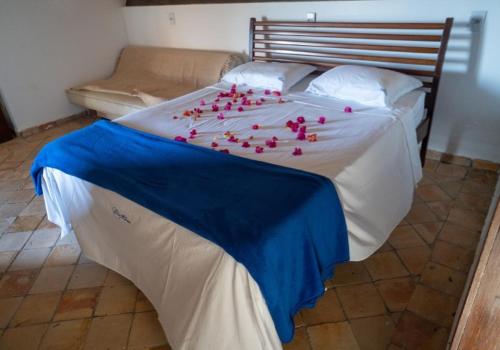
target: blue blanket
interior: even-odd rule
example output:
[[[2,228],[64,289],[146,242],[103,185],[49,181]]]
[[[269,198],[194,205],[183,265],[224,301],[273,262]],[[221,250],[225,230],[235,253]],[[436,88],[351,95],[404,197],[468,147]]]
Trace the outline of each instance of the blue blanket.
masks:
[[[37,194],[42,194],[42,171],[44,167],[52,167],[117,193],[196,233],[220,246],[236,260],[243,264],[260,287],[281,340],[285,342],[292,340],[294,330],[293,315],[304,306],[312,307],[324,291],[323,282],[330,277],[335,264],[349,260],[345,218],[334,186],[328,178],[311,173],[217,152],[210,149],[166,139],[107,121],[100,121],[90,126],[62,137],[46,145],[37,156],[31,169]]]

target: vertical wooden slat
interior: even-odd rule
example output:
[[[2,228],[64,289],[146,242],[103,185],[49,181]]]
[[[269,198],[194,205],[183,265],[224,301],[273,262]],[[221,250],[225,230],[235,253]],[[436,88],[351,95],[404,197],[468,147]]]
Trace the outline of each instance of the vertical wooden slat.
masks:
[[[250,18],[249,37],[249,57],[250,61],[253,61],[254,60],[254,56],[255,40],[254,42],[255,36],[255,28],[256,18],[252,18],[254,17]]]
[[[425,159],[433,121],[433,117],[434,113],[438,90],[444,62],[446,52],[454,20],[453,18],[447,18],[445,22],[445,28],[444,28],[441,42],[438,54],[438,57],[435,69],[435,73],[432,82],[432,86],[428,101],[429,101],[428,106],[427,104],[429,120],[428,131],[426,137],[422,141],[420,153],[421,162],[423,167],[425,164]]]

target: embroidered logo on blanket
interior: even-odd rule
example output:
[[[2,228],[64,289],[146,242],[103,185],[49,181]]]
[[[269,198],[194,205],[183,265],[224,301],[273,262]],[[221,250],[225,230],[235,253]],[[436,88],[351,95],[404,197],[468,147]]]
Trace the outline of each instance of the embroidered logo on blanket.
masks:
[[[115,207],[112,208],[113,214],[114,216],[123,221],[129,224],[131,224],[131,222],[126,215],[120,213],[118,209]]]

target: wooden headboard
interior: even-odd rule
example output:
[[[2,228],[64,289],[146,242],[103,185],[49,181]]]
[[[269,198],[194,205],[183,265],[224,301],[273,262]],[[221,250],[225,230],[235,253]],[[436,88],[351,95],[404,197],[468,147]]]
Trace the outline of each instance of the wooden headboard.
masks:
[[[258,20],[250,18],[250,31],[249,56],[252,61],[263,61],[305,63],[316,66],[318,71],[324,71],[339,65],[346,64],[366,65],[390,69],[417,77],[422,80],[427,93],[426,100],[427,115],[417,128],[417,138],[421,145],[421,159],[424,164],[443,64],[453,22],[453,18],[447,18],[444,22],[422,23],[366,22],[311,22]]]

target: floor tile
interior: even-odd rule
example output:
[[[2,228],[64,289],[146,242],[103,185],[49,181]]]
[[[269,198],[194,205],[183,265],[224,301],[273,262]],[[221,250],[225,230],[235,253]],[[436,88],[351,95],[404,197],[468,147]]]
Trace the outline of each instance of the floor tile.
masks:
[[[355,350],[360,349],[350,327],[349,322],[340,322],[338,323],[334,323],[326,324],[310,327],[307,330],[312,347],[313,350]]]
[[[406,248],[397,250],[397,253],[410,273],[416,275],[420,274],[425,266],[425,264],[430,260],[431,254],[431,249],[427,246],[419,246],[421,247]]]
[[[74,273],[68,286],[68,289],[74,289],[96,287],[103,285],[107,274],[107,269],[100,265],[93,263],[89,264],[77,265]]]
[[[473,211],[457,208],[453,208],[450,212],[448,220],[449,222],[463,227],[470,230],[479,231],[482,229],[484,221],[484,215]]]
[[[35,216],[42,217],[46,214],[44,201],[43,196],[41,196],[33,199],[23,210],[19,215],[20,216]]]
[[[57,292],[55,293],[29,295],[25,297],[10,324],[10,327],[20,327],[35,324],[46,323],[50,321],[53,315],[62,293]]]
[[[436,173],[439,174],[447,176],[461,179],[464,178],[467,173],[467,168],[462,166],[451,164],[440,163],[436,170]]]
[[[0,349],[5,350],[30,350],[37,349],[39,345],[43,335],[48,327],[45,323],[41,325],[36,325],[24,327],[14,328],[10,328],[5,331],[0,340]]]
[[[91,317],[93,315],[101,289],[100,287],[71,290],[65,291],[58,306],[54,316],[54,321],[67,320]]]
[[[167,343],[163,330],[158,320],[155,312],[146,312],[144,313],[139,313],[135,314],[129,339],[128,345],[128,349],[135,350],[150,348],[163,345]]]
[[[416,285],[413,278],[407,277],[400,278],[385,280],[374,282],[387,307],[391,312],[396,312],[405,310],[410,299],[415,289]]]
[[[431,222],[433,223],[429,223],[417,224],[413,226],[421,237],[424,239],[427,244],[432,244],[443,227],[443,222]]]
[[[465,283],[467,277],[465,273],[459,272],[442,265],[430,262],[429,262],[422,274],[420,282],[425,285],[433,288],[445,293],[460,297],[462,293]]]
[[[473,251],[463,248],[459,246],[442,241],[438,240],[435,244],[432,254],[431,259],[433,261],[452,268],[457,270],[467,272],[473,258]]]
[[[41,216],[18,216],[9,227],[8,226],[7,232],[20,232],[31,231],[35,230],[44,217]]]
[[[365,284],[337,287],[337,293],[344,310],[349,319],[363,317],[373,316],[383,314],[386,312],[385,305],[374,285],[370,283]]]
[[[416,191],[419,197],[423,200],[427,202],[432,201],[447,200],[451,199],[446,192],[441,189],[438,185],[432,184],[428,184],[430,185],[420,185],[418,186]]]
[[[19,252],[16,258],[12,264],[9,270],[13,271],[18,270],[35,269],[39,269],[43,264],[45,260],[50,252],[50,248],[41,248],[39,249],[23,250]]]
[[[404,226],[398,226],[391,234],[388,241],[395,249],[405,248],[425,245],[425,242],[420,237],[414,228],[410,225],[406,225]]]
[[[329,288],[334,286],[354,284],[367,282],[371,282],[371,278],[363,263],[361,262],[350,262],[335,266],[334,277],[326,282],[326,286]]]
[[[93,319],[85,344],[84,350],[119,350],[126,349],[129,332],[132,324],[133,314],[124,314],[120,315],[116,315],[103,317],[97,317]]]
[[[394,252],[384,252],[382,253],[374,254],[365,260],[364,264],[371,276],[373,280],[392,278],[406,276],[409,274],[397,256]]]
[[[29,238],[32,232],[17,232],[15,233],[7,233],[3,234],[0,238],[0,252],[21,250],[22,248]]]
[[[361,350],[386,350],[390,343],[395,331],[395,326],[393,321],[387,314],[382,316],[378,316],[358,319],[350,321],[351,329]]]
[[[307,325],[314,325],[322,323],[338,322],[345,320],[345,317],[340,304],[335,290],[328,290],[317,302],[316,306],[312,309],[306,308],[302,309],[301,313],[303,321]]]
[[[30,291],[30,294],[46,293],[51,292],[61,291],[65,289],[67,283],[73,271],[74,266],[63,266],[61,267],[46,267],[42,268],[38,277]]]
[[[103,288],[101,292],[95,312],[95,316],[102,316],[132,312],[134,311],[137,293],[137,288],[132,285],[120,285],[116,286],[108,286]]]
[[[18,296],[22,296],[28,293],[34,282],[38,274],[38,270],[23,270],[21,271],[10,271],[6,273],[1,277],[0,282],[0,298],[7,297]]]
[[[33,199],[35,195],[33,191],[29,190],[16,190],[18,191],[13,191],[5,193],[3,196],[3,202],[6,203],[10,204],[14,204],[18,203],[26,205],[28,203]]]
[[[426,204],[415,204],[411,209],[405,219],[408,223],[413,224],[419,224],[429,222],[434,222],[439,221],[438,217],[428,208]]]
[[[79,245],[56,245],[52,250],[50,254],[45,263],[45,266],[60,266],[71,265],[76,264],[79,257],[81,251]]]
[[[110,286],[129,285],[133,283],[123,276],[111,270],[108,270],[106,278],[104,284],[104,286]]]
[[[91,319],[84,319],[80,320],[77,320],[58,322],[50,324],[40,346],[39,350],[78,350],[82,349],[84,345],[84,341],[91,323]]]
[[[436,325],[410,312],[405,311],[403,314],[396,328],[395,334],[393,338],[392,343],[402,348],[411,350],[415,349],[430,350],[442,350],[446,348],[446,343],[448,334],[446,329]]]
[[[7,203],[0,205],[0,218],[9,218],[18,216],[22,211],[25,207],[25,203]]]
[[[295,330],[295,334],[293,339],[292,342],[288,343],[289,344],[284,344],[283,349],[286,350],[310,350],[310,348],[306,330],[304,327]]]
[[[418,284],[408,304],[408,310],[425,319],[439,325],[446,327],[450,327],[452,323],[458,303],[458,298],[448,295],[425,286]]]
[[[60,235],[60,230],[56,228],[52,228],[50,229],[40,229],[35,231],[31,237],[26,245],[25,249],[46,248],[54,246]]]
[[[1,273],[7,270],[8,267],[14,259],[16,255],[19,252],[15,251],[8,251],[4,252],[0,252],[0,273]]]
[[[23,299],[22,297],[12,297],[10,298],[6,298],[0,299],[0,329],[6,328],[12,318],[20,305]]]
[[[135,312],[153,311],[154,309],[153,305],[151,303],[144,294],[140,291],[138,291],[135,307]]]
[[[439,235],[439,239],[446,242],[455,244],[460,246],[464,248],[473,249],[477,246],[480,234],[476,231],[467,229],[457,225],[449,223],[446,223],[441,231]]]

